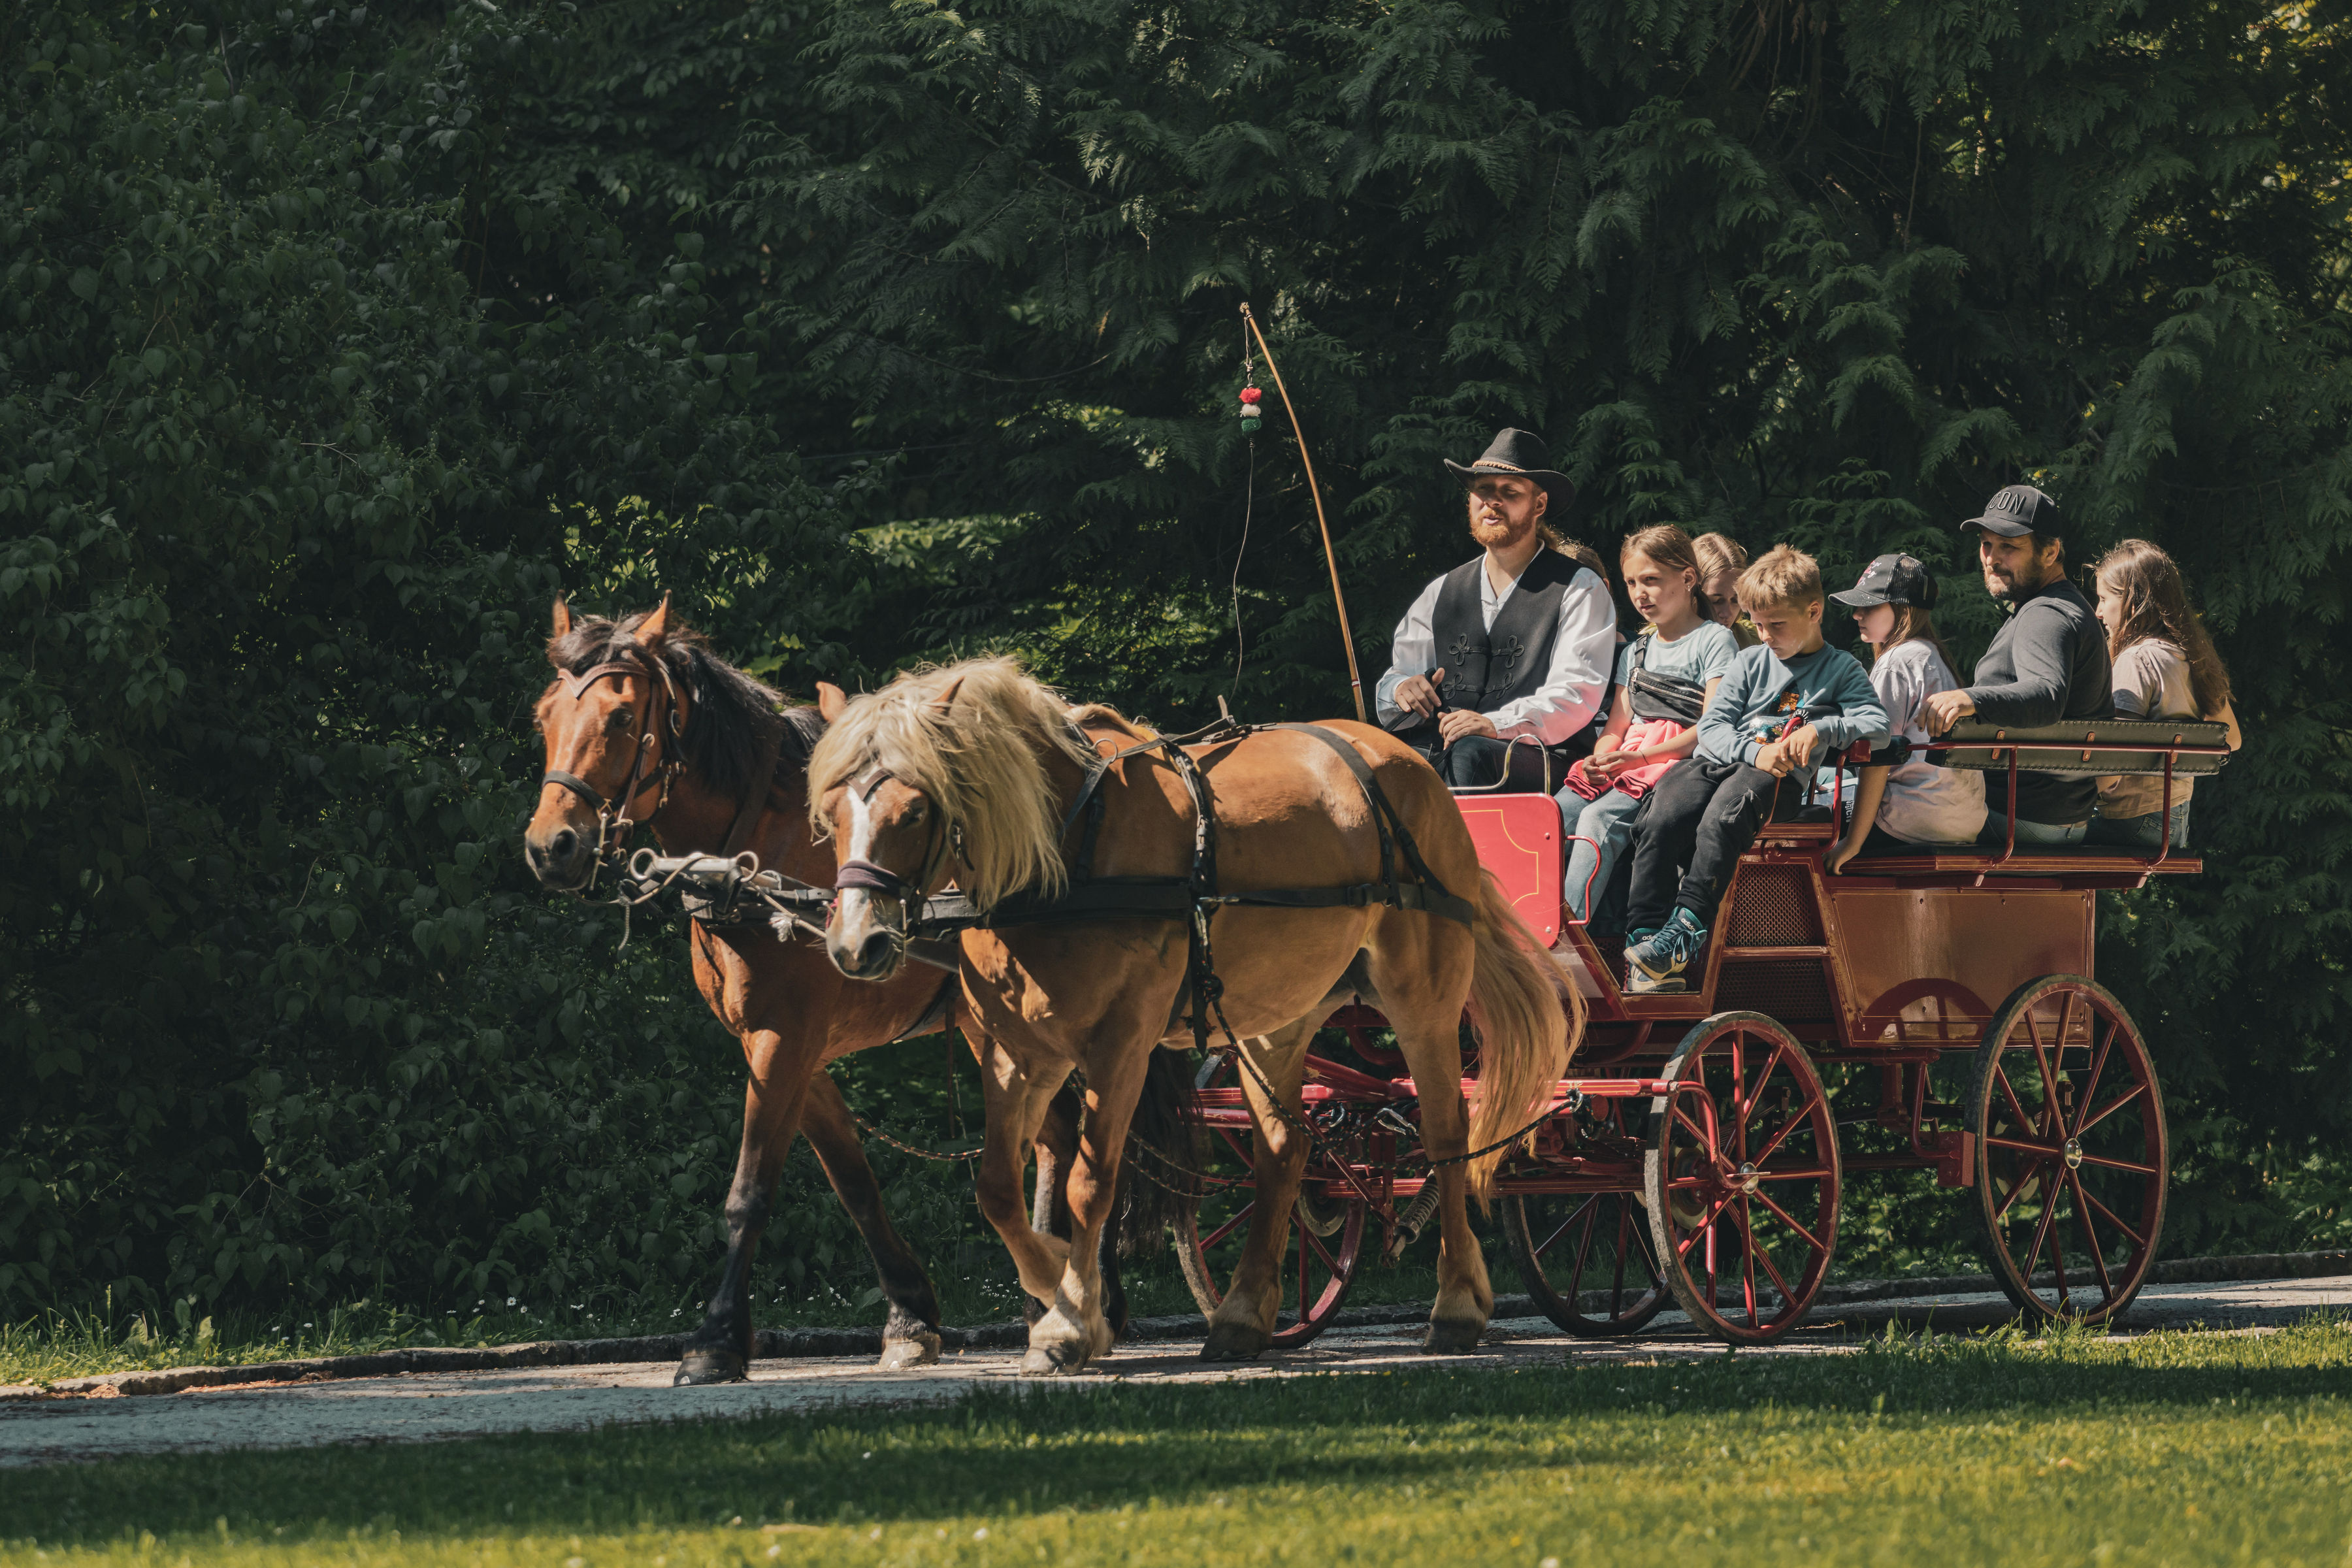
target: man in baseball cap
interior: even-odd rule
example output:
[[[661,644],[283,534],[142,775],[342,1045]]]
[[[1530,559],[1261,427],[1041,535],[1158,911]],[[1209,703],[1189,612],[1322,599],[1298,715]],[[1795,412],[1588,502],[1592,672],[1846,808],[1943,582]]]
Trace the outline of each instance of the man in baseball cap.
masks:
[[[2022,483],[2000,489],[1979,515],[1959,525],[1975,534],[1986,588],[2002,605],[2007,618],[1979,661],[1969,688],[1934,694],[1926,702],[1922,717],[1928,732],[1941,735],[1963,716],[2022,728],[2112,717],[2111,669],[2104,634],[2091,605],[2067,578],[2058,506],[2045,492]],[[2096,777],[2021,772],[2017,779],[2016,842],[2021,846],[2059,846],[2078,842],[2085,836],[2096,795]],[[1980,842],[1997,846],[2008,842],[2005,787],[1988,788],[1990,811]]]

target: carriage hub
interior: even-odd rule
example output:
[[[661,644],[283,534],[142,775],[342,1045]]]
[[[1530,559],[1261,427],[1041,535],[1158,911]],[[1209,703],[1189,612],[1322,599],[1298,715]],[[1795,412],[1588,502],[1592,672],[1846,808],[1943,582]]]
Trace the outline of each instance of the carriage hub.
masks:
[[[1760,1173],[1753,1163],[1745,1163],[1740,1165],[1732,1184],[1737,1190],[1745,1194],[1754,1194],[1760,1184]]]
[[[2078,1169],[2084,1162],[2084,1154],[2080,1139],[2069,1137],[2065,1142],[2063,1150],[2063,1155],[2065,1164],[2071,1169]]]

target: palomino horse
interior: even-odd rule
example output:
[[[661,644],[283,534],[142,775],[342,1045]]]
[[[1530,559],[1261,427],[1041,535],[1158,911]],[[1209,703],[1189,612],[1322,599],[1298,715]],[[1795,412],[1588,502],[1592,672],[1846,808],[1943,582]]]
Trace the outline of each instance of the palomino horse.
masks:
[[[642,823],[668,854],[753,850],[764,866],[801,879],[830,879],[830,859],[807,831],[803,765],[823,721],[816,709],[784,710],[780,695],[720,660],[664,605],[622,621],[576,616],[558,599],[548,656],[559,673],[538,702],[537,720],[545,739],[548,778],[525,837],[528,861],[544,886],[570,890],[592,881],[611,815]],[[782,941],[764,921],[717,927],[696,921],[689,940],[696,983],[714,1013],[740,1039],[750,1068],[739,1162],[725,1209],[730,1241],[722,1277],[675,1377],[679,1384],[742,1379],[754,1345],[750,1274],[781,1167],[797,1131],[805,1132],[871,1253],[888,1304],[881,1365],[893,1368],[936,1361],[940,1348],[938,1300],[922,1266],[891,1224],[846,1107],[823,1065],[837,1057],[900,1037],[930,1015],[947,976],[919,965],[880,986],[847,983],[813,943]],[[841,702],[838,689],[820,687],[824,708]]]
[[[1257,1205],[1233,1286],[1212,1319],[1208,1357],[1252,1356],[1268,1345],[1282,1297],[1277,1269],[1307,1151],[1299,1092],[1305,1047],[1318,1022],[1350,994],[1378,1005],[1393,1026],[1414,1082],[1441,1203],[1440,1285],[1424,1348],[1466,1351],[1482,1336],[1494,1297],[1465,1202],[1474,1180],[1483,1192],[1515,1132],[1547,1109],[1570,1048],[1558,990],[1531,935],[1482,870],[1462,816],[1434,773],[1398,740],[1360,723],[1259,731],[1193,749],[1212,821],[1203,825],[1184,774],[1150,734],[1102,708],[1073,709],[1008,659],[980,659],[910,675],[849,702],[814,751],[808,773],[813,824],[835,841],[837,898],[826,946],[845,974],[888,983],[901,971],[910,904],[952,881],[987,922],[961,933],[964,1005],[982,1031],[988,1132],[977,1185],[983,1212],[1013,1254],[1025,1290],[1053,1306],[1032,1328],[1024,1373],[1072,1373],[1109,1347],[1094,1242],[1108,1214],[1131,1118],[1157,1046],[1192,1044],[1195,1012],[1208,1005],[1219,1035],[1266,1037],[1243,1078],[1258,1121]],[[1066,1243],[1032,1232],[1020,1215],[1022,1158],[1053,1096],[1075,1068],[1084,1071],[1087,1121],[1066,1183],[1073,1231]],[[1192,923],[1204,889],[1234,901],[1212,907],[1217,986],[1193,984]],[[1465,1110],[1458,1031],[1466,1002],[1482,1039],[1475,1110]],[[1401,882],[1395,853],[1416,869]]]

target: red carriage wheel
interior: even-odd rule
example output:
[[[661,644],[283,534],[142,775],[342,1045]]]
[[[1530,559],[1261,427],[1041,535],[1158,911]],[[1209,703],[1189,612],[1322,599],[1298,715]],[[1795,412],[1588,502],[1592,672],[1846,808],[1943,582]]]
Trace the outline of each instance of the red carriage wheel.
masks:
[[[1706,1019],[1691,1030],[1659,1076],[1675,1083],[1675,1090],[1653,1100],[1650,1145],[1644,1160],[1644,1199],[1665,1282],[1695,1324],[1733,1343],[1770,1343],[1801,1322],[1825,1279],[1834,1249],[1840,1202],[1841,1165],[1831,1111],[1819,1076],[1797,1041],[1778,1023],[1759,1014],[1730,1011]]]
[[[1655,1245],[1646,1215],[1630,1193],[1605,1193],[1509,1195],[1501,1206],[1504,1235],[1524,1285],[1540,1311],[1569,1334],[1596,1338],[1620,1337],[1639,1332],[1664,1305],[1667,1289],[1655,1262]]]
[[[1292,1210],[1283,1261],[1278,1271],[1285,1300],[1271,1342],[1275,1349],[1304,1346],[1329,1326],[1343,1305],[1362,1256],[1368,1205],[1350,1191],[1332,1197],[1304,1191]],[[1250,1187],[1239,1186],[1211,1192],[1197,1210],[1172,1225],[1177,1258],[1188,1286],[1204,1316],[1214,1312],[1239,1257],[1256,1205]]]
[[[1997,1279],[2011,1300],[2032,1321],[2070,1318],[2103,1324],[2123,1311],[2142,1286],[2156,1255],[2166,1206],[2169,1146],[2155,1068],[2127,1013],[2109,992],[2084,977],[2051,974],[2024,984],[1997,1010],[1982,1035],[1968,1107],[1968,1128],[1977,1140],[1976,1186]]]

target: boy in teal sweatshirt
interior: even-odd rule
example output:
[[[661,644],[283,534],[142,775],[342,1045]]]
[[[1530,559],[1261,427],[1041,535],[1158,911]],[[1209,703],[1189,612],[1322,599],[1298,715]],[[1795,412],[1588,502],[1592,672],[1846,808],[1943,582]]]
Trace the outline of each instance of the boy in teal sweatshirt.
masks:
[[[1791,807],[1817,754],[1836,754],[1857,741],[1884,739],[1890,724],[1864,668],[1849,654],[1825,647],[1820,631],[1825,596],[1818,566],[1811,558],[1781,544],[1759,560],[1738,579],[1737,594],[1763,642],[1738,654],[1700,720],[1697,754],[1666,773],[1636,819],[1628,903],[1628,990],[1637,994],[1682,992],[1687,969],[1703,951],[1715,912],[1737,863],[1769,816],[1777,792],[1788,790]]]

